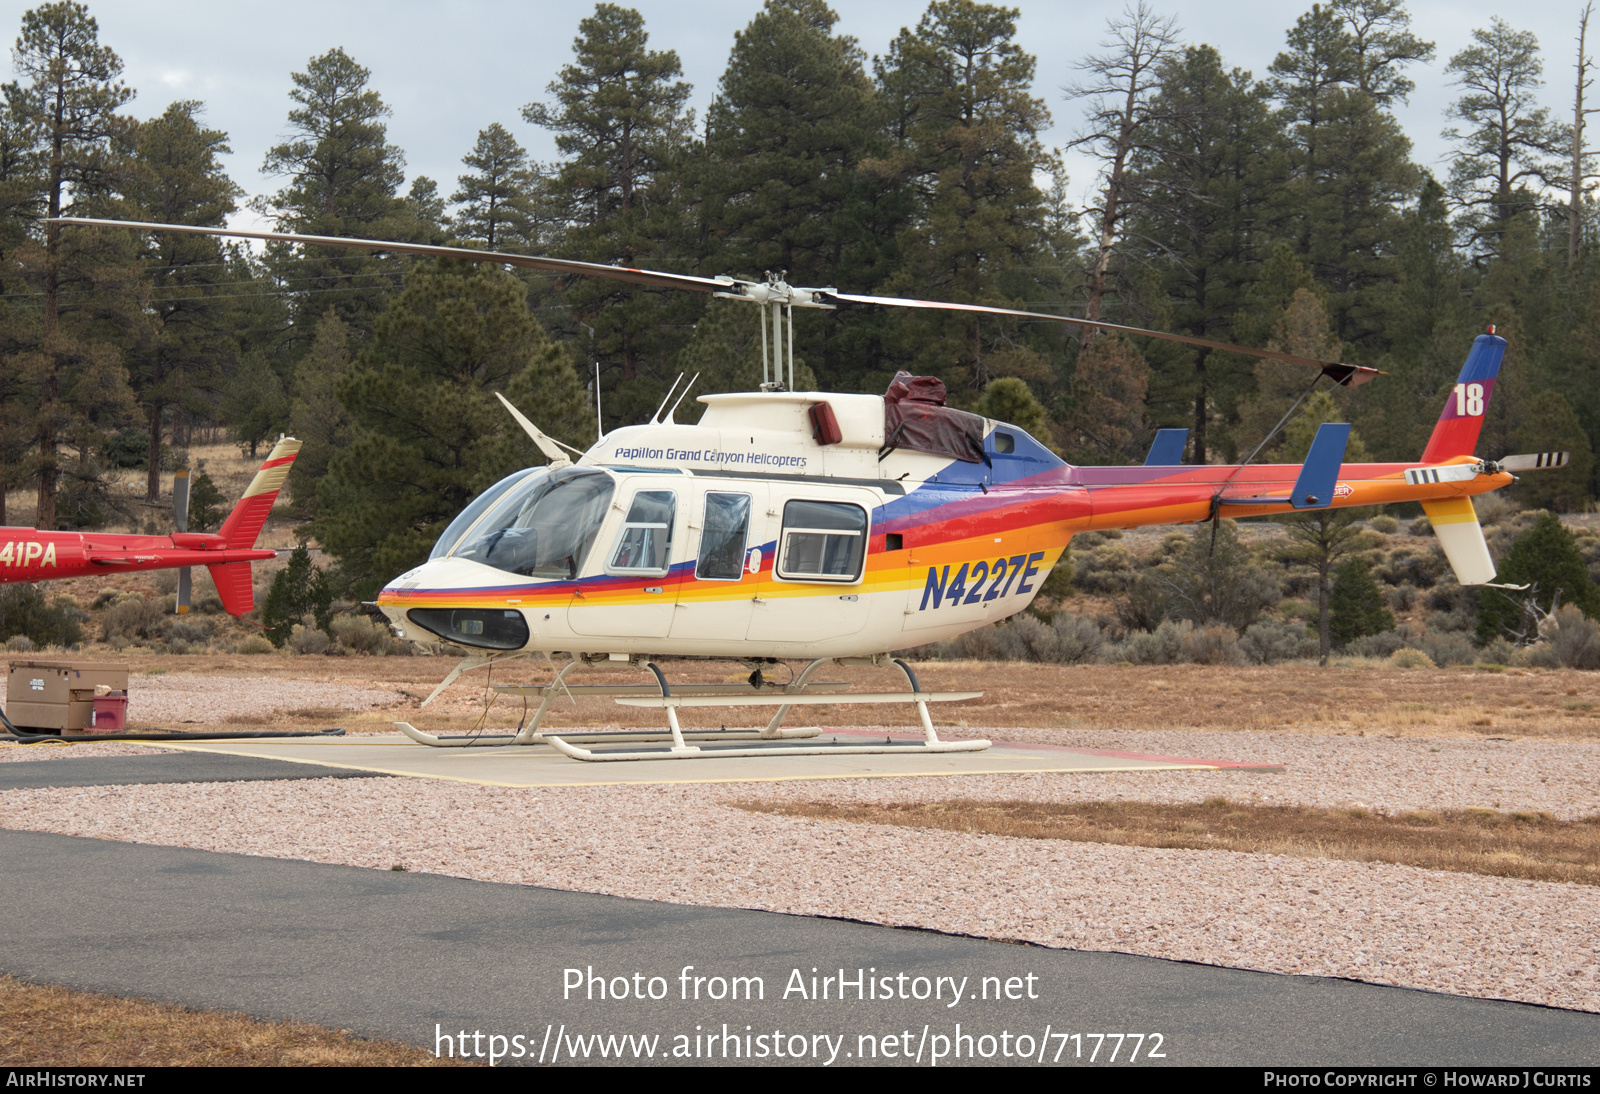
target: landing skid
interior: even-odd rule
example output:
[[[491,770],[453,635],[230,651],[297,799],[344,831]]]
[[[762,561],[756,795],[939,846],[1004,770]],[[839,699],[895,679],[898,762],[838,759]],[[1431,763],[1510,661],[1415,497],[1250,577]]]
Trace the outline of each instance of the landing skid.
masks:
[[[564,678],[580,662],[575,659],[561,668],[551,684],[537,687],[501,686],[495,691],[540,698],[538,709],[512,734],[478,735],[442,737],[428,734],[405,722],[393,723],[409,739],[433,747],[488,747],[512,745],[549,744],[561,754],[587,763],[633,760],[733,758],[761,756],[977,752],[991,747],[988,740],[945,742],[938,738],[926,706],[930,702],[949,702],[979,697],[982,692],[925,692],[908,663],[892,658],[911,686],[911,692],[848,693],[839,682],[810,682],[811,674],[834,660],[826,657],[810,663],[797,679],[777,694],[765,694],[737,685],[681,685],[675,694],[658,665],[648,660],[639,663],[656,677],[656,686],[625,685],[567,686]],[[783,727],[782,722],[794,706],[848,703],[894,703],[909,702],[917,708],[924,732],[922,743],[845,745],[831,744],[762,744],[751,747],[730,747],[722,742],[776,742],[813,739],[821,735],[820,727]],[[620,705],[664,709],[669,731],[548,734],[538,729],[558,694],[610,695]],[[681,707],[730,707],[734,706],[775,706],[779,708],[763,730],[682,731],[676,712]],[[668,748],[591,750],[585,744],[666,744]],[[462,672],[488,663],[487,659],[471,659],[447,677],[446,684]]]

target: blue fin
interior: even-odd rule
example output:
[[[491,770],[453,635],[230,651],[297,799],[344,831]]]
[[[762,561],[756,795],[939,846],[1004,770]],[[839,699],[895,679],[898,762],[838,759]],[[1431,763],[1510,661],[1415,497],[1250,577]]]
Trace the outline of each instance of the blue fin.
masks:
[[[1181,464],[1189,430],[1185,428],[1174,429],[1166,428],[1158,430],[1145,462],[1145,466],[1175,466]]]
[[[1352,426],[1347,423],[1324,423],[1319,426],[1291,495],[1291,502],[1296,509],[1325,508],[1331,503],[1339,472],[1342,465]]]

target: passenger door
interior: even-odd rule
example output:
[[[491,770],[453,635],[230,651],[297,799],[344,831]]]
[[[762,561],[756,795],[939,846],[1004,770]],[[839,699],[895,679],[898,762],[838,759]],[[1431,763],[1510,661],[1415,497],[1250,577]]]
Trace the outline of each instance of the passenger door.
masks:
[[[686,537],[692,556],[685,564],[669,636],[675,639],[742,641],[750,626],[763,558],[753,531],[764,523],[768,489],[764,482],[728,482],[708,487],[695,502]]]
[[[864,578],[872,509],[878,504],[877,495],[864,489],[774,483],[765,515],[764,556],[748,637],[753,641],[810,642],[856,634],[865,627],[869,613]]]

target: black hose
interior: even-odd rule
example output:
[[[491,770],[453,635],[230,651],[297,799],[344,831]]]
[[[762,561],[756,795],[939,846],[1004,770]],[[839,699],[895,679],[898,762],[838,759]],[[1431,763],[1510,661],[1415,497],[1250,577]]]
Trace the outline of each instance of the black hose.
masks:
[[[91,734],[29,734],[16,730],[7,720],[5,724],[17,743],[29,744],[50,741],[69,743],[92,743],[112,741],[141,741],[145,742],[222,740],[343,736],[346,732],[342,727],[316,731],[261,731],[215,732],[154,731],[146,732]],[[0,712],[0,722],[5,719]]]

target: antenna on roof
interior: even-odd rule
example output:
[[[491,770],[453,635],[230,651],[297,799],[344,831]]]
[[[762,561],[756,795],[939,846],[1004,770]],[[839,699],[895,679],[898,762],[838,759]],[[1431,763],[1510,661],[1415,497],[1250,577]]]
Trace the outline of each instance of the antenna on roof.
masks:
[[[676,410],[686,396],[697,381],[700,374],[698,371],[685,387],[682,393],[672,407],[667,413],[666,420],[667,424],[676,424],[674,417]]]
[[[661,415],[678,384],[682,379],[684,374],[680,372],[673,383],[657,410],[650,420],[649,424],[653,425],[660,424]]]

